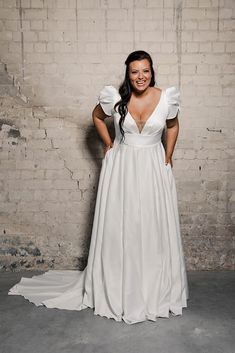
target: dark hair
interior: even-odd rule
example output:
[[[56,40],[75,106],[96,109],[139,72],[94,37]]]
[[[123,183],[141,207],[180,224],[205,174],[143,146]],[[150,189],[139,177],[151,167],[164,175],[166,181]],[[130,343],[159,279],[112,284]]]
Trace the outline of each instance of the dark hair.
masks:
[[[131,97],[132,90],[133,90],[129,77],[129,64],[134,61],[137,60],[141,60],[146,59],[149,61],[151,70],[151,80],[150,85],[152,88],[155,84],[155,73],[153,67],[153,62],[151,56],[146,52],[142,50],[138,50],[133,52],[129,54],[125,62],[126,68],[124,81],[122,83],[119,88],[119,93],[121,97],[121,101],[120,99],[114,106],[115,112],[117,107],[118,107],[118,111],[121,117],[119,121],[119,125],[121,134],[122,134],[122,137],[121,142],[125,136],[124,135],[123,125],[127,111],[128,113],[127,105]]]

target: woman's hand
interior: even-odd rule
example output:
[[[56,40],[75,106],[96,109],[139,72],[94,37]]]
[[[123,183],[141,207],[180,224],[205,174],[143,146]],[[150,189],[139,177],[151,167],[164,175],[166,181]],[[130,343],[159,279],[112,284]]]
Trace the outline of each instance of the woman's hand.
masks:
[[[110,149],[111,149],[113,145],[112,141],[109,145],[104,145],[104,155],[106,155],[106,152]]]
[[[172,157],[170,157],[166,155],[165,158],[165,164],[167,165],[169,162],[171,166],[171,168],[173,168],[173,164]]]

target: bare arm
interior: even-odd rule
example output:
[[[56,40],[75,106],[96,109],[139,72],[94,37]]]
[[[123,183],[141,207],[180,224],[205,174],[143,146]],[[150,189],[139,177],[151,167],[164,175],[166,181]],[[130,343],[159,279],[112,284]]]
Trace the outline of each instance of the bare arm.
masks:
[[[170,163],[173,168],[173,166],[172,157],[177,139],[179,131],[179,128],[178,113],[176,117],[172,119],[166,120],[167,129],[166,134],[166,152],[165,161],[166,163]]]
[[[108,149],[110,149],[111,148],[113,144],[106,125],[104,121],[106,117],[108,117],[104,112],[99,103],[94,109],[92,113],[93,122],[96,128],[98,133],[102,140],[104,144],[104,152],[106,153]]]

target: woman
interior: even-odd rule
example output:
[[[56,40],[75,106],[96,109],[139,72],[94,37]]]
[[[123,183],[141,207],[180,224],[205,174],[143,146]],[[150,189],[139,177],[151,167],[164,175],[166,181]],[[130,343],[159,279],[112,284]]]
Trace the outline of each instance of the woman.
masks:
[[[149,54],[143,51],[135,51],[126,58],[126,70],[125,79],[118,90],[112,86],[105,86],[100,93],[99,99],[92,115],[97,131],[104,143],[104,154],[98,188],[88,261],[85,271],[62,271],[50,270],[43,275],[21,280],[21,284],[15,285],[9,294],[21,294],[37,305],[72,310],[81,310],[89,307],[94,309],[94,314],[111,318],[131,324],[147,320],[156,321],[157,317],[169,317],[169,314],[182,315],[182,308],[187,306],[188,290],[187,279],[180,232],[176,190],[172,167],[172,156],[178,133],[179,127],[177,115],[180,108],[179,101],[179,92],[174,86],[163,90],[156,87],[152,60]],[[115,138],[112,142],[104,120],[108,116],[114,116]],[[160,139],[166,124],[167,129],[165,150]],[[42,286],[42,291],[38,291],[38,285]]]

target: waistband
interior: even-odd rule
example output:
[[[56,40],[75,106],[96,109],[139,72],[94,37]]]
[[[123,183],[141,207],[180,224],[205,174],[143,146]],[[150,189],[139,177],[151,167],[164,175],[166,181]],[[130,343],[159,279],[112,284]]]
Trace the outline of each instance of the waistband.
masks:
[[[150,135],[135,134],[131,134],[125,133],[125,138],[123,142],[122,143],[126,145],[134,146],[139,147],[144,147],[153,146],[161,142],[161,136],[160,134]]]

